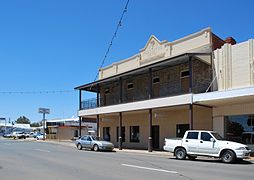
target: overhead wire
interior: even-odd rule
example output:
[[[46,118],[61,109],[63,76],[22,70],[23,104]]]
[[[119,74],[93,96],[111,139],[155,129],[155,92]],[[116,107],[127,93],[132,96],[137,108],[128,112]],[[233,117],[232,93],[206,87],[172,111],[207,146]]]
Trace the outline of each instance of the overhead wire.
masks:
[[[127,0],[122,13],[115,30],[108,47],[106,52],[103,58],[96,75],[94,80],[95,82],[98,77],[99,73],[99,71],[103,66],[105,64],[105,60],[106,60],[111,48],[113,44],[113,42],[117,35],[119,29],[122,25],[122,21],[126,12],[127,12],[128,7],[129,3],[129,0]],[[75,90],[48,90],[50,91],[44,90],[46,91],[0,91],[0,94],[47,94],[64,93],[71,93],[77,91]]]
[[[67,93],[71,93],[77,91],[75,90],[42,90],[38,91],[0,91],[0,94],[52,94]]]
[[[105,60],[106,60],[111,48],[113,44],[113,42],[117,35],[119,29],[122,25],[122,21],[126,12],[127,12],[128,7],[129,3],[129,0],[127,0],[122,13],[120,19],[121,20],[119,20],[113,35],[109,44],[106,52],[103,58],[98,70],[96,75],[94,79],[94,81],[96,81],[98,77],[99,73],[99,71],[103,66],[105,64]]]

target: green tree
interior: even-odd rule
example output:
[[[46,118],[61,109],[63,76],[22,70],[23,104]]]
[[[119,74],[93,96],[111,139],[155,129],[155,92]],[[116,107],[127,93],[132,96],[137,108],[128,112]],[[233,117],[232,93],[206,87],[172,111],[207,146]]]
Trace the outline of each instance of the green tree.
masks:
[[[30,120],[26,117],[24,116],[20,116],[15,122],[19,124],[30,124]]]
[[[40,127],[41,126],[41,122],[33,122],[35,123],[31,123],[30,126],[33,127]]]

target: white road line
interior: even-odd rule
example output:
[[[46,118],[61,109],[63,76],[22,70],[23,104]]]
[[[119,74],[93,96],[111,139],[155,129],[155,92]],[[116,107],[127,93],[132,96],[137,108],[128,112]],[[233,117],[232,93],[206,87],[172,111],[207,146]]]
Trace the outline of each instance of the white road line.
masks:
[[[122,164],[122,166],[124,166],[136,168],[149,170],[163,172],[174,174],[178,174],[178,172],[174,171],[170,171],[162,169],[158,169],[145,167],[133,165],[126,164]]]
[[[49,152],[51,151],[40,149],[35,149],[33,150],[44,152]]]

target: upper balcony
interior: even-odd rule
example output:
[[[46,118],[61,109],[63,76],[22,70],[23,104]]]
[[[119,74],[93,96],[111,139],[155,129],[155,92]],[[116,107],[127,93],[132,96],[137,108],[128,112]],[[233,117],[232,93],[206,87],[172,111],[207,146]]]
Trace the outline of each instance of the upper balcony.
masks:
[[[207,53],[187,53],[182,55],[181,55],[141,67],[131,71],[123,73],[107,78],[99,80],[83,86],[77,87],[80,91],[80,110],[85,109],[92,109],[94,108],[141,101],[182,95],[190,93],[202,93],[210,90],[210,85],[212,81],[211,54]],[[87,91],[97,93],[97,98],[82,100],[82,91]]]

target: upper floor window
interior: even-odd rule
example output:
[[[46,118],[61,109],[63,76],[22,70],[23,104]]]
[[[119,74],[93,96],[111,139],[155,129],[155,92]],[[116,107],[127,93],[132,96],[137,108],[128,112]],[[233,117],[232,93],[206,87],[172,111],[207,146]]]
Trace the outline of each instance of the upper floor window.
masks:
[[[105,89],[104,93],[107,94],[111,93],[109,92],[111,91],[107,88],[108,89]]]
[[[154,77],[153,80],[153,84],[155,84],[160,82],[160,78],[158,77]]]
[[[133,89],[134,87],[133,83],[128,83],[127,86],[128,89]]]
[[[189,77],[190,73],[189,74],[189,70],[184,70],[186,71],[181,71],[181,78],[188,77]]]
[[[180,76],[180,81],[181,89],[182,93],[188,93],[189,91],[189,81],[190,75],[189,77],[190,73],[189,70],[184,70],[186,71],[181,71]]]

